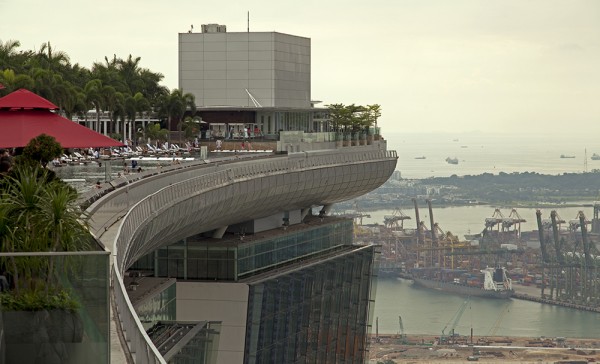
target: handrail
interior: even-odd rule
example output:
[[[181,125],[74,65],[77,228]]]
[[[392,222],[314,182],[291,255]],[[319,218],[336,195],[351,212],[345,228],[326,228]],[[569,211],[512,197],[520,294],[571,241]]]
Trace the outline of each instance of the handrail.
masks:
[[[237,159],[219,162],[226,168],[171,184],[134,203],[122,219],[115,238],[115,262],[113,266],[112,285],[119,318],[124,335],[131,345],[130,349],[135,355],[136,362],[149,363],[166,363],[150,339],[142,325],[128,296],[122,275],[134,260],[157,247],[143,247],[133,244],[151,216],[158,214],[166,208],[191,195],[196,195],[243,180],[267,175],[284,174],[292,171],[307,170],[334,165],[344,165],[393,159],[397,159],[396,151],[376,150],[367,150],[360,148],[346,148],[339,152],[331,151],[326,154],[310,154],[303,151],[304,155],[298,155],[265,159],[251,158],[243,160],[249,164],[236,165]],[[105,200],[109,202],[111,192],[108,192]],[[127,187],[133,188],[136,182]]]

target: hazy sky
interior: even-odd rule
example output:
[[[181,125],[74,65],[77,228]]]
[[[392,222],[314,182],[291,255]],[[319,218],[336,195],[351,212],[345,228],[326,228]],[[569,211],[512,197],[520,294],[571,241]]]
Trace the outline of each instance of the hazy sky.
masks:
[[[312,38],[312,98],[327,103],[381,104],[383,112],[380,124],[387,131],[410,132],[438,131],[459,132],[480,130],[493,132],[518,131],[531,132],[565,131],[600,132],[600,1],[596,0],[438,0],[321,0],[290,1],[280,0],[228,1],[87,0],[0,0],[0,41],[19,40],[22,50],[38,49],[42,43],[50,41],[54,49],[66,52],[74,63],[90,68],[94,61],[103,62],[105,56],[125,58],[130,54],[141,59],[141,66],[165,75],[163,84],[171,89],[178,87],[178,33],[187,32],[192,24],[197,32],[202,24],[212,23],[225,24],[229,32],[246,31],[247,11],[250,11],[250,31],[274,31]]]

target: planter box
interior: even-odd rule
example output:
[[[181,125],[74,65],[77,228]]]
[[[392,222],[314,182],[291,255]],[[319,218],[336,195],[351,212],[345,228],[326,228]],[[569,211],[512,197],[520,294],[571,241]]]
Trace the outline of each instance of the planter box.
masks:
[[[5,355],[6,363],[74,363],[77,359],[69,353],[75,348],[69,343],[81,343],[83,338],[83,326],[79,314],[63,310],[44,310],[40,311],[14,311],[2,312],[2,316],[5,345],[6,350]]]

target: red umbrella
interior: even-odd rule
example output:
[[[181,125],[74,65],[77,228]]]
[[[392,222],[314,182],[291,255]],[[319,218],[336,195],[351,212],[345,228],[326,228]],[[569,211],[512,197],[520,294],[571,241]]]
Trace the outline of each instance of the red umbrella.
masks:
[[[52,136],[65,148],[110,147],[124,146],[124,144],[65,118],[51,111],[58,108],[49,101],[25,89],[20,89],[0,99],[0,148],[24,147],[34,138],[43,133]]]

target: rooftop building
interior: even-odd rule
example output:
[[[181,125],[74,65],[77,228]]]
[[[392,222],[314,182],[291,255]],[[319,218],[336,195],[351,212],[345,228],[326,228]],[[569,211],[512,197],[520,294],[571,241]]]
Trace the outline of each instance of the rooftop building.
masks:
[[[179,34],[179,86],[183,91],[195,95],[198,111],[198,115],[214,129],[219,130],[226,124],[237,129],[244,125],[258,128],[264,136],[275,135],[281,130],[324,131],[325,126],[322,116],[323,109],[315,108],[311,98],[311,40],[307,38],[275,32],[227,32],[224,25],[209,24],[203,25],[201,33],[188,32]]]

